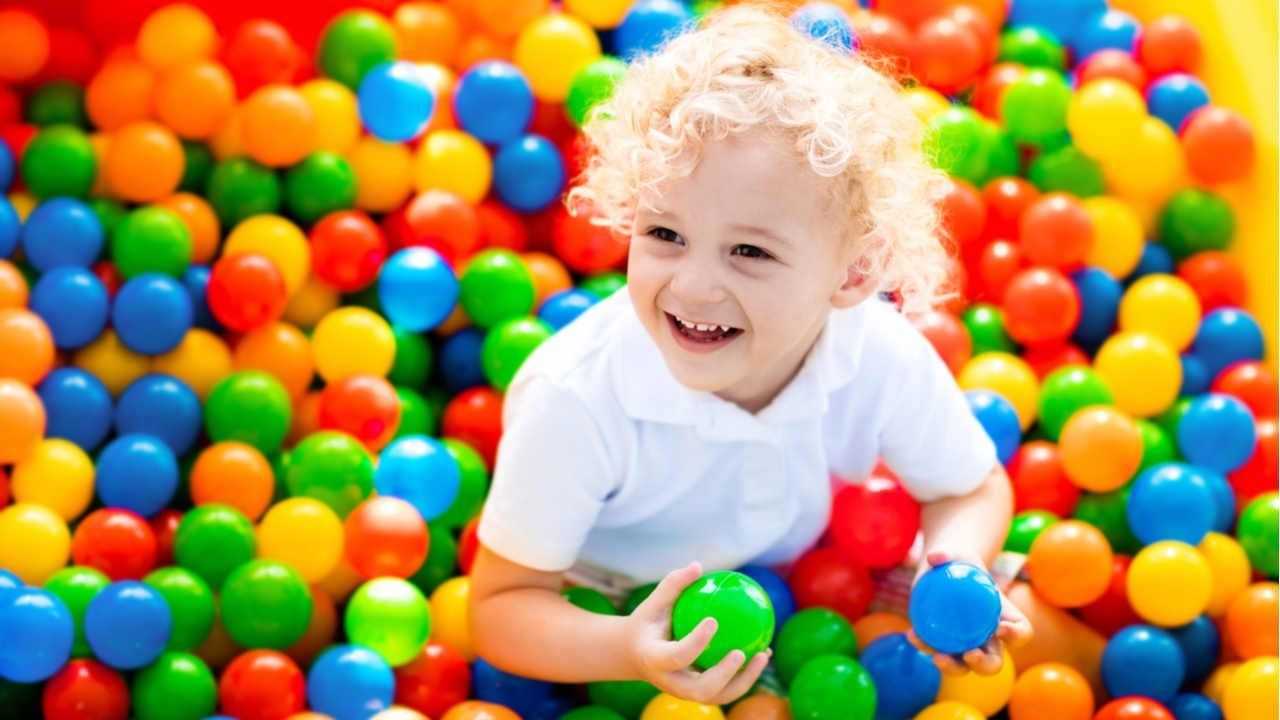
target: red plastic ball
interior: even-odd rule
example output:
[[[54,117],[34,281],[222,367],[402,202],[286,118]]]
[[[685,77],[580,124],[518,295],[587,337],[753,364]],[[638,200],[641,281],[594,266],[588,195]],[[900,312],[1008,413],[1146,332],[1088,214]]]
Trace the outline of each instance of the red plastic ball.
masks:
[[[394,436],[400,420],[400,403],[394,387],[384,378],[367,375],[352,375],[333,382],[326,386],[321,394],[319,404],[319,419],[321,428],[342,431],[358,439],[369,449],[376,452],[386,445]]]
[[[544,137],[557,146],[574,140],[578,134],[578,130],[572,123],[565,110],[564,103],[545,102],[540,100],[535,102],[534,112],[527,132]]]
[[[6,85],[0,85],[0,127],[8,126],[13,123],[17,123],[22,118],[22,102],[17,93]]]
[[[1221,183],[1245,178],[1254,163],[1255,145],[1253,130],[1244,118],[1232,110],[1210,105],[1197,110],[1188,117],[1181,129],[1180,138],[1189,169],[1196,178],[1206,183]]]
[[[833,500],[829,532],[835,547],[866,567],[880,569],[896,566],[905,559],[919,530],[921,510],[919,504],[897,481],[887,477],[873,475],[861,484],[845,486],[838,491]]]
[[[1238,262],[1227,253],[1219,251],[1204,251],[1190,256],[1178,266],[1177,273],[1195,292],[1205,313],[1223,307],[1245,307],[1248,299],[1247,279]]]
[[[156,539],[156,567],[162,567],[174,564],[174,540],[179,526],[183,517],[183,513],[173,509],[165,509],[151,518],[149,522]]]
[[[207,292],[207,299],[212,314],[225,327],[242,332],[246,332],[273,322],[281,317],[287,304],[287,290],[283,276],[275,263],[265,256],[253,252],[220,258],[214,265],[210,274]]]
[[[1094,242],[1092,222],[1088,213],[1077,199],[1065,193],[1056,192],[1044,195],[1029,206],[1021,217],[1019,225],[1019,242],[1026,256],[1032,263],[1057,268],[1067,273],[1082,266]]]
[[[1149,698],[1132,696],[1113,700],[1102,707],[1094,717],[1094,720],[1175,720],[1173,715],[1158,702]]]
[[[811,551],[802,556],[793,567],[788,581],[798,606],[802,609],[812,607],[826,607],[838,613],[851,623],[855,622],[866,613],[873,595],[873,585],[870,573],[866,568],[833,547],[823,547]]]
[[[458,557],[460,570],[465,574],[469,574],[479,547],[478,532],[479,516],[471,519],[463,528],[459,536],[459,550]]]
[[[11,499],[11,491],[9,474],[4,468],[0,468],[0,509],[7,507]]]
[[[302,711],[305,706],[305,682],[304,675],[293,660],[280,651],[258,649],[245,652],[234,659],[223,672],[219,684],[219,702],[222,712],[242,720],[274,720]]]
[[[947,95],[952,95],[973,83],[986,60],[989,52],[972,28],[950,17],[942,16],[933,18],[922,23],[916,32],[911,63],[913,71],[920,82]]]
[[[284,27],[270,20],[254,19],[244,23],[238,27],[224,51],[224,62],[234,80],[238,96],[244,98],[262,86],[275,83],[291,84],[295,79],[304,63],[304,55]]]
[[[1040,192],[1033,184],[1020,178],[1010,177],[1003,177],[989,181],[983,189],[983,196],[987,209],[983,235],[988,238],[1018,241],[1021,219],[1027,208],[1040,198]]]
[[[142,517],[131,511],[118,508],[102,508],[91,513],[78,524],[72,537],[71,556],[74,564],[98,569],[114,581],[142,578],[157,567],[157,541],[151,525]]]
[[[488,469],[492,469],[502,429],[502,397],[493,388],[477,387],[462,391],[448,403],[443,415],[442,424],[443,436],[462,440],[475,449],[485,462]]]
[[[962,322],[952,314],[939,311],[933,311],[912,317],[912,324],[926,337],[953,374],[957,376],[972,355],[972,343],[967,329]]]
[[[1023,65],[1005,62],[995,64],[981,76],[975,86],[972,101],[973,108],[988,118],[995,119],[1000,118],[1000,104],[1004,91],[1012,84],[1024,76],[1027,70]]]
[[[609,228],[592,224],[590,218],[584,215],[574,217],[561,207],[558,212],[552,226],[552,246],[557,256],[572,270],[585,274],[595,273],[619,267],[628,255],[629,238],[613,232]]]
[[[1080,317],[1081,307],[1078,293],[1071,281],[1055,268],[1031,268],[1021,271],[1011,279],[1004,292],[1003,305],[1006,330],[1015,341],[1026,346],[1057,345],[1066,340],[1076,328]]]
[[[1105,49],[1094,53],[1082,62],[1077,70],[1077,86],[1082,86],[1096,79],[1103,78],[1115,78],[1127,83],[1140,92],[1144,92],[1148,81],[1148,74],[1141,64],[1126,51],[1117,49]]]
[[[974,289],[976,297],[1001,303],[1011,281],[1028,265],[1021,247],[1016,243],[1005,240],[998,240],[985,245],[977,260],[972,277],[976,281]]]
[[[90,37],[79,29],[69,27],[59,26],[49,28],[50,51],[48,60],[37,76],[36,84],[57,80],[69,81],[81,86],[86,86],[98,67],[98,51]]]
[[[403,209],[397,220],[389,225],[388,238],[394,249],[412,246],[423,246],[433,248],[454,266],[474,253],[480,247],[480,226],[474,207],[456,194],[440,189],[430,189],[416,195]]]
[[[914,44],[914,39],[910,30],[900,20],[878,12],[868,12],[857,15],[853,20],[860,53],[882,69],[894,76],[899,76],[909,72],[909,62]]]
[[[480,231],[480,248],[504,248],[518,253],[526,250],[528,243],[528,233],[521,216],[500,202],[485,199],[475,209]]]
[[[875,5],[878,12],[886,14],[895,18],[910,28],[916,28],[930,19],[941,14],[945,6],[944,0],[879,0]]]
[[[7,144],[14,158],[21,158],[27,146],[40,129],[31,123],[15,122],[0,126],[0,141]]]
[[[1258,361],[1243,361],[1231,365],[1216,378],[1212,385],[1212,392],[1223,393],[1237,397],[1252,411],[1255,418],[1276,418],[1280,391],[1276,376],[1266,365]]]
[[[69,662],[50,679],[44,688],[42,699],[45,720],[123,720],[129,716],[130,695],[128,687],[121,676],[114,670],[92,659],[74,659]]]
[[[1143,622],[1134,610],[1130,602],[1126,585],[1127,572],[1131,563],[1131,557],[1117,554],[1113,556],[1112,572],[1108,587],[1098,599],[1078,609],[1079,616],[1088,625],[1105,636],[1109,636],[1126,626]]]
[[[1070,342],[1053,345],[1043,345],[1026,349],[1023,353],[1022,358],[1032,369],[1038,378],[1042,380],[1055,371],[1063,367],[1072,366],[1089,367],[1091,363],[1089,355]]]
[[[318,278],[342,292],[355,292],[372,284],[377,278],[379,270],[387,256],[387,242],[381,229],[366,213],[356,210],[346,210],[327,214],[311,229],[310,236],[312,267]]]
[[[428,528],[420,513],[406,501],[391,496],[377,496],[364,501],[349,514],[344,523],[345,551],[348,560],[360,576],[370,579],[385,576],[406,578],[418,571],[427,555],[429,547]]]
[[[1144,24],[1136,44],[1136,56],[1151,76],[1155,77],[1174,72],[1194,73],[1200,64],[1202,49],[1200,34],[1190,22],[1178,15],[1166,15],[1152,20]]]
[[[453,649],[437,642],[429,642],[415,661],[395,669],[395,703],[410,708],[430,718],[442,718],[448,709],[468,698],[470,694],[470,669],[466,659]]]
[[[953,19],[968,28],[978,40],[983,50],[983,62],[984,66],[994,61],[999,56],[999,28],[991,23],[997,21],[971,4],[955,4],[946,11],[944,16]]]
[[[114,298],[119,289],[123,284],[124,280],[117,267],[114,262],[103,260],[95,263],[92,267],[92,271],[104,285],[110,298]]]
[[[947,188],[939,203],[939,216],[945,241],[949,243],[949,249],[955,256],[965,256],[972,251],[980,238],[987,214],[987,207],[984,198],[973,185],[962,179],[948,177],[946,182]]]
[[[1245,464],[1229,475],[1229,480],[1235,492],[1238,508],[1242,508],[1251,500],[1261,493],[1275,491],[1280,484],[1277,468],[1280,464],[1280,451],[1277,440],[1277,421],[1273,418],[1259,420],[1256,424],[1257,443],[1253,454]]]
[[[1014,512],[1037,509],[1050,511],[1059,517],[1069,517],[1074,509],[1081,493],[1080,488],[1072,482],[1063,469],[1058,448],[1053,443],[1045,441],[1031,441],[1020,447],[1011,460],[1007,469],[1014,495]]]

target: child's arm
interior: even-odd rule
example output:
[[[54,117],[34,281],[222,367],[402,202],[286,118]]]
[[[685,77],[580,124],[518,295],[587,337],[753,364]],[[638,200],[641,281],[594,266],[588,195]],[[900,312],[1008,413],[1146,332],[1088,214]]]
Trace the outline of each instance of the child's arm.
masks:
[[[519,675],[563,683],[579,683],[613,680],[646,680],[668,694],[702,703],[727,704],[750,690],[768,661],[768,653],[759,653],[748,664],[742,652],[733,651],[714,667],[701,673],[690,667],[696,657],[708,646],[716,630],[715,621],[707,619],[681,641],[670,641],[671,610],[678,595],[702,574],[697,563],[668,574],[645,602],[629,616],[607,616],[579,609],[560,595],[561,573],[537,571],[512,562],[480,545],[473,568],[470,601],[473,636],[477,652],[497,668]]]

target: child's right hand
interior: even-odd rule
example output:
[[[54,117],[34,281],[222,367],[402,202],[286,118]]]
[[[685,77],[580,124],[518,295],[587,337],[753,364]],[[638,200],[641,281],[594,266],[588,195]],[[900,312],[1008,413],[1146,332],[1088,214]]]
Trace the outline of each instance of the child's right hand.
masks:
[[[732,650],[716,665],[704,672],[692,667],[694,660],[707,648],[716,631],[716,622],[710,618],[705,619],[687,636],[677,641],[671,640],[671,623],[673,607],[681,592],[702,575],[701,565],[694,563],[666,575],[645,601],[640,604],[628,618],[630,645],[637,674],[666,693],[683,699],[705,704],[722,705],[732,702],[750,690],[767,664],[773,651],[758,653],[743,667],[746,657],[741,650]]]

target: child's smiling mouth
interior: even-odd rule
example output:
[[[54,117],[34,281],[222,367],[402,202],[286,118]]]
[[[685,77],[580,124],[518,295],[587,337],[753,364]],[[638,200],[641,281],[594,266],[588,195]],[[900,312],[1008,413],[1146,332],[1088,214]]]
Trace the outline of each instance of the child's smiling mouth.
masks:
[[[673,336],[679,346],[687,350],[700,353],[713,351],[727,344],[742,334],[743,330],[729,325],[708,323],[698,323],[687,320],[670,313],[664,313]]]

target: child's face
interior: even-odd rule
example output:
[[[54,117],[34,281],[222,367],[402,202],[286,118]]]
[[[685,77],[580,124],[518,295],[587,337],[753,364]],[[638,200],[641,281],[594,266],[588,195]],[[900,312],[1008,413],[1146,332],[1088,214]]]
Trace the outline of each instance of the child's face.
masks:
[[[840,236],[842,224],[829,216],[825,193],[827,180],[815,174],[782,140],[755,131],[704,144],[700,161],[690,176],[669,180],[650,209],[642,203],[637,213],[628,262],[628,286],[636,311],[678,381],[691,388],[716,394],[753,412],[765,407],[790,380],[820,332],[831,308],[853,305],[867,295],[856,283],[848,282],[849,246]]]

